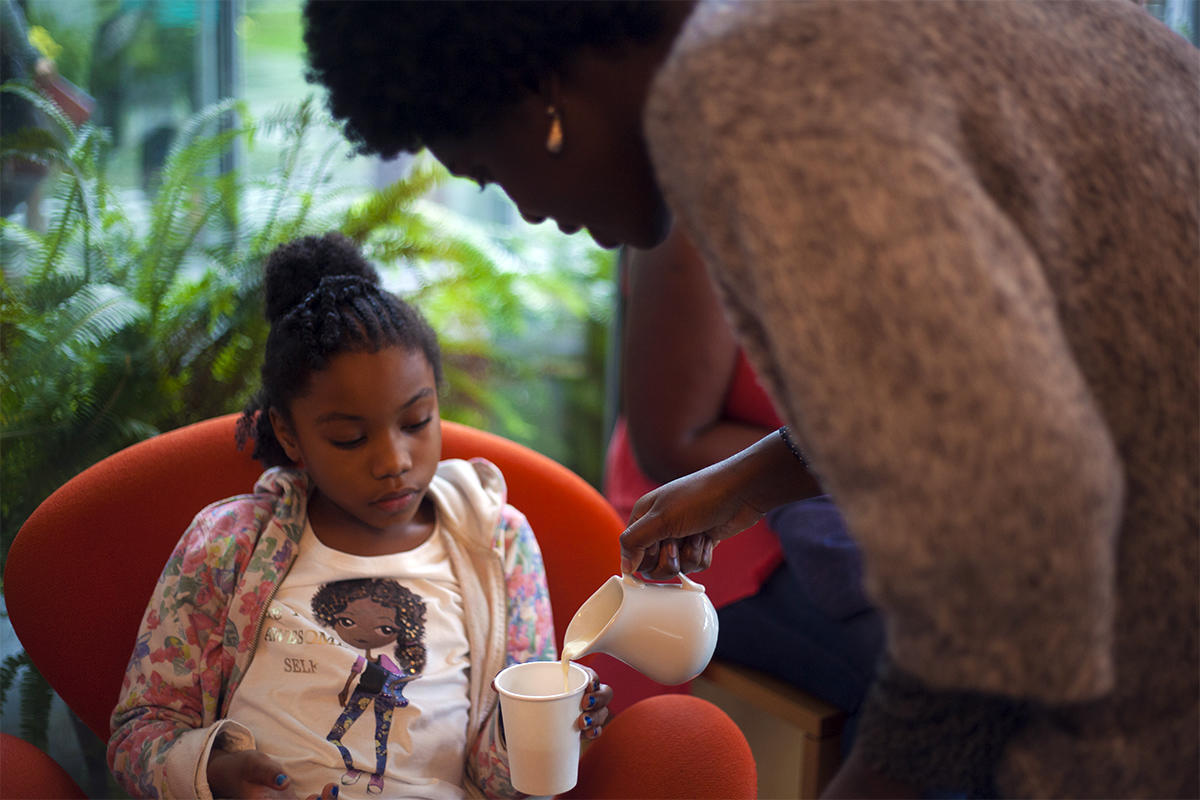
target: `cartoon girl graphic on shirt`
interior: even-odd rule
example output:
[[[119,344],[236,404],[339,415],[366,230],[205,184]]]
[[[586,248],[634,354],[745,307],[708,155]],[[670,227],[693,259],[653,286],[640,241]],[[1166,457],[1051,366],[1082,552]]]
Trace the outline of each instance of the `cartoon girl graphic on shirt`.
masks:
[[[340,780],[345,785],[355,784],[364,773],[354,767],[351,754],[341,741],[346,732],[373,702],[375,715],[375,767],[368,786],[368,793],[379,794],[383,791],[388,739],[394,709],[409,704],[403,693],[403,685],[419,676],[425,664],[426,654],[424,643],[425,606],[420,596],[391,579],[359,579],[324,584],[312,597],[312,611],[322,625],[333,629],[344,642],[364,652],[356,660],[337,700],[344,708],[326,737],[339,750],[347,770]],[[373,655],[373,651],[395,642],[395,661],[385,653]],[[350,690],[357,675],[358,683]]]

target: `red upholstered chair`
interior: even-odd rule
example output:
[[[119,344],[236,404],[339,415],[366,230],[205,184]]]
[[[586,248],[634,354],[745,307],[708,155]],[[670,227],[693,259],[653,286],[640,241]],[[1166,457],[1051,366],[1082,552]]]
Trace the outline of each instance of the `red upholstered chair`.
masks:
[[[17,737],[0,732],[0,798],[7,800],[82,800],[87,797],[66,771],[61,768],[51,757],[33,745]]]
[[[235,446],[236,413],[167,432],[122,450],[79,474],[43,502],[20,530],[9,551],[4,577],[5,600],[14,631],[33,661],[64,701],[101,740],[107,740],[109,719],[141,619],[164,562],[195,513],[213,501],[250,490],[262,467]],[[547,457],[508,439],[460,424],[443,421],[443,458],[483,457],[495,463],[506,476],[510,502],[526,514],[538,538],[545,561],[559,641],[574,611],[618,566],[617,536],[624,527],[606,500],[579,476]],[[719,754],[692,745],[685,760],[712,760],[723,765],[724,784],[705,781],[695,791],[689,782],[695,768],[676,768],[662,779],[625,772],[625,782],[617,788],[610,777],[592,793],[582,777],[623,771],[620,765],[594,766],[609,749],[610,731],[587,751],[576,796],[754,797],[754,764],[744,737],[711,739],[723,749]],[[684,719],[694,732],[732,725],[727,716],[705,701],[682,695],[628,707],[627,752],[654,753],[659,745],[656,719],[672,732]],[[590,662],[620,697],[623,664],[603,657]],[[676,788],[671,795],[642,791],[640,783],[651,779]],[[709,741],[707,732],[693,743]]]

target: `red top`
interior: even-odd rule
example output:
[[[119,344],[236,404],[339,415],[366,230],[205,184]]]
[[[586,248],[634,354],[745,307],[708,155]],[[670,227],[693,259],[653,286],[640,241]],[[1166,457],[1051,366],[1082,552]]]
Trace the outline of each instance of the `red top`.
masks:
[[[714,606],[718,608],[757,593],[762,584],[784,559],[778,539],[763,520],[756,525],[732,538],[721,542],[715,552],[711,568],[689,576],[704,584]],[[628,437],[624,417],[617,419],[606,456],[604,494],[624,519],[628,520],[634,504],[639,498],[659,485],[643,474],[636,462]],[[725,417],[770,427],[778,427],[782,423],[743,353],[739,352],[733,378],[724,406]]]

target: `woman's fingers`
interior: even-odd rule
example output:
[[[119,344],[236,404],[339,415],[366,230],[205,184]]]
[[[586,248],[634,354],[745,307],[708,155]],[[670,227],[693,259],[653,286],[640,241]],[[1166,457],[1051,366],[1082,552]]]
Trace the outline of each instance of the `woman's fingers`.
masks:
[[[660,543],[658,560],[652,572],[652,576],[658,578],[668,578],[679,573],[680,555],[679,542],[673,538]]]
[[[684,539],[679,550],[679,558],[680,572],[685,573],[700,571],[710,566],[711,558],[711,539],[703,534],[695,534]]]
[[[651,558],[647,550],[647,555],[639,566],[639,572],[654,580],[668,580],[681,573],[690,573],[707,569],[711,563],[714,542],[707,534],[697,533],[680,540],[674,539],[665,540],[659,543],[657,558]]]
[[[680,572],[680,544],[694,534],[704,534],[708,528],[709,509],[704,506],[712,500],[704,490],[703,482],[694,476],[686,476],[646,494],[635,504],[630,523],[620,537],[621,563],[624,572],[638,571],[655,578],[665,578]]]

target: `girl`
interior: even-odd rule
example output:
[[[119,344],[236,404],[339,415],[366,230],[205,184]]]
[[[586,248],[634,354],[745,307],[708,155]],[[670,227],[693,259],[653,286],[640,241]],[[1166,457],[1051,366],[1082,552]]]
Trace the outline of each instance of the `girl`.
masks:
[[[441,441],[438,396],[442,369],[436,336],[416,310],[380,288],[377,274],[347,238],[332,234],[299,240],[276,249],[266,264],[266,311],[270,324],[259,395],[247,406],[239,427],[239,442],[254,441],[254,456],[268,466],[252,494],[229,498],[202,510],[176,547],[149,605],[114,715],[108,758],[117,778],[134,796],[262,797],[387,795],[432,798],[512,794],[491,677],[509,663],[556,658],[550,606],[538,543],[523,516],[505,503],[504,478],[490,462],[440,461]],[[611,690],[594,679],[582,701],[581,735],[596,737],[607,717]],[[373,702],[375,728],[351,724]],[[393,659],[375,651],[394,643]]]

